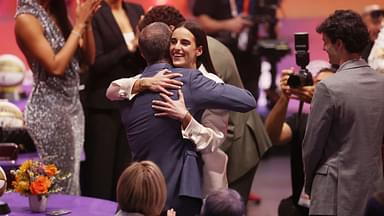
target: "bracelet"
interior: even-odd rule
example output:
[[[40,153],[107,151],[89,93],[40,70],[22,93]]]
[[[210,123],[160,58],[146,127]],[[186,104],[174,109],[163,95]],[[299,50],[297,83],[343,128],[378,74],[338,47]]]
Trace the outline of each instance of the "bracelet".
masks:
[[[76,36],[80,38],[82,35],[82,34],[74,30],[72,30],[71,33],[72,33]]]
[[[187,128],[187,127],[190,122],[192,118],[191,113],[190,115],[189,111],[186,111],[186,112],[182,119],[181,118],[181,122],[183,129]]]
[[[138,92],[141,92],[145,90],[143,86],[143,81],[145,80],[141,79],[139,79],[137,80],[138,84]]]
[[[84,28],[86,28],[84,29],[88,31],[92,30],[92,24],[88,23],[86,23]]]

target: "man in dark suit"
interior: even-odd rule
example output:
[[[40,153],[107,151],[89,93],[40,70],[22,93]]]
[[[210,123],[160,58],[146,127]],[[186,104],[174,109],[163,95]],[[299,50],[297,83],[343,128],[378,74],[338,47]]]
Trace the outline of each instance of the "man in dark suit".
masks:
[[[200,156],[196,151],[195,145],[190,141],[182,138],[179,121],[168,118],[155,117],[151,104],[154,99],[160,99],[160,94],[146,91],[138,95],[131,101],[122,101],[122,120],[127,132],[127,136],[133,155],[133,160],[152,160],[160,167],[166,179],[168,192],[166,208],[173,208],[182,215],[195,215],[199,213],[202,201],[201,162]],[[153,76],[160,70],[165,68],[183,75],[178,80],[184,83],[182,89],[187,107],[192,115],[198,119],[204,109],[213,108],[228,109],[241,112],[245,112],[255,108],[256,103],[252,95],[248,91],[229,85],[217,83],[205,77],[197,70],[181,68],[173,68],[169,63],[169,46],[171,31],[165,23],[152,23],[143,29],[140,34],[139,41],[140,50],[148,65],[142,74],[143,78]]]

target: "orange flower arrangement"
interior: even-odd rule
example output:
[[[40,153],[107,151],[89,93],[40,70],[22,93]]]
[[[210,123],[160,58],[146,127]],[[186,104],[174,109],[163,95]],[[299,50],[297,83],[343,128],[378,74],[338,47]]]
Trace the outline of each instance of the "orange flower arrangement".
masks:
[[[59,175],[60,171],[58,169],[54,164],[50,164],[46,165],[39,161],[26,160],[17,170],[12,170],[11,173],[15,176],[15,180],[11,183],[15,191],[23,195],[47,195],[50,193],[58,192],[63,189],[57,185],[58,181],[62,179]]]

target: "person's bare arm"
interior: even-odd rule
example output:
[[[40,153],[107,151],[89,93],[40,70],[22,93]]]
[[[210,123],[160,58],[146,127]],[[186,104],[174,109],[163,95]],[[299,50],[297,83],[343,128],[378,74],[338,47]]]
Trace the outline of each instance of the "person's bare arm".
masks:
[[[96,47],[91,24],[88,24],[85,29],[83,42],[81,45],[82,50],[84,54],[84,59],[86,64],[91,65],[95,62],[96,51]]]
[[[84,32],[80,41],[80,47],[81,47],[84,54],[84,57],[85,63],[90,65],[94,63],[96,54],[96,48],[94,36],[92,27],[91,20],[90,20],[93,15],[100,7],[101,0],[93,0],[93,2],[89,0],[86,2],[80,2],[80,0],[76,0],[77,4],[76,11],[76,20],[80,20],[80,23],[83,18],[83,10],[88,10],[89,6],[90,7],[92,12],[88,18],[85,22],[85,28]]]
[[[41,63],[45,70],[54,75],[63,75],[65,70],[66,69],[78,46],[80,35],[72,32],[68,38],[63,48],[57,53],[55,53],[47,40],[44,36],[42,27],[39,21],[33,16],[29,14],[22,14],[16,17],[15,30],[16,38],[19,45],[25,55],[33,57],[37,59]],[[78,26],[74,31],[82,31],[82,27]]]
[[[273,144],[285,144],[290,142],[292,138],[292,131],[288,124],[286,123],[285,122],[286,114],[289,100],[286,96],[281,96],[271,111],[268,115],[265,122],[265,126],[268,134]]]
[[[86,21],[91,17],[95,1],[88,0],[85,4],[80,13],[73,29],[66,41],[62,49],[56,54],[44,36],[43,29],[37,18],[29,14],[21,14],[16,17],[15,29],[15,33],[17,41],[24,54],[31,56],[37,59],[48,72],[54,75],[63,75],[66,68],[77,50],[82,33],[86,25]]]
[[[283,70],[282,75],[280,81],[280,87],[282,92],[279,99],[267,117],[265,123],[266,130],[273,144],[285,144],[289,142],[292,138],[292,131],[288,124],[285,122],[288,105],[291,94],[289,86],[288,87],[287,82],[289,75],[294,72],[291,70]]]

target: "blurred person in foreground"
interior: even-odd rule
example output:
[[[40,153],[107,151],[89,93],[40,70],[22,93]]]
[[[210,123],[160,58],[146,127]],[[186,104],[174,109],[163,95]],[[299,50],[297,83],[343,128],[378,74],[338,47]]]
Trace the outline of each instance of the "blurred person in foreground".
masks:
[[[124,170],[118,180],[116,191],[119,210],[115,216],[159,216],[161,213],[164,207],[167,195],[165,179],[159,167],[151,161],[142,161],[138,162],[134,162]],[[173,209],[167,210],[167,216],[175,216],[176,214]]]
[[[303,142],[303,161],[305,177],[305,191],[311,198],[309,215],[329,215],[348,216],[353,215],[360,216],[364,214],[364,210],[368,199],[374,192],[383,187],[383,181],[381,147],[384,134],[384,98],[382,94],[384,90],[384,77],[369,67],[365,60],[361,59],[361,52],[369,41],[369,33],[359,14],[349,10],[337,10],[327,18],[316,29],[318,33],[322,34],[323,42],[323,49],[327,52],[330,63],[341,65],[334,75],[317,84],[311,104],[311,108]]]
[[[334,75],[335,71],[329,68],[323,68],[318,72],[314,78],[314,85],[295,88],[290,88],[287,82],[289,76],[294,72],[291,69],[282,71],[282,75],[280,81],[281,94],[279,99],[267,117],[265,123],[266,129],[272,141],[276,145],[281,145],[290,144],[291,146],[290,158],[291,166],[291,182],[292,196],[282,200],[279,205],[279,216],[289,215],[293,216],[303,216],[308,215],[308,208],[299,205],[299,200],[304,184],[304,175],[302,157],[302,150],[301,146],[305,132],[305,127],[307,123],[308,115],[307,113],[301,113],[301,115],[295,113],[287,118],[286,117],[289,101],[292,99],[297,99],[305,102],[306,103],[311,103],[315,87],[319,82],[328,77]]]
[[[204,204],[201,211],[201,216],[246,216],[245,206],[239,193],[232,189],[226,189],[212,193],[205,199]]]
[[[71,175],[60,183],[64,193],[76,195],[80,195],[79,174],[81,153],[83,149],[84,135],[84,117],[79,95],[79,81],[80,63],[93,64],[95,57],[95,45],[91,22],[93,15],[99,7],[100,0],[93,0],[77,1],[76,20],[72,28],[67,13],[65,0],[19,0],[17,4],[15,30],[16,39],[19,46],[26,57],[33,73],[34,81],[33,88],[25,109],[25,121],[26,127],[35,145],[40,158],[45,164],[54,163],[66,175]]]

